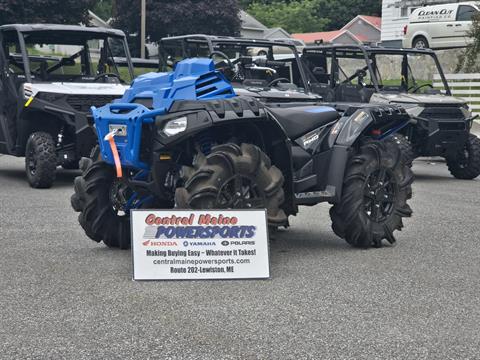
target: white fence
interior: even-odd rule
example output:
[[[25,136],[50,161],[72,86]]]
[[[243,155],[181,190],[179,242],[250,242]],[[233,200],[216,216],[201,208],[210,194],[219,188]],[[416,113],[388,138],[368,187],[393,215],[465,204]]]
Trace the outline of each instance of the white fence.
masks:
[[[480,114],[480,73],[475,73],[469,74],[460,73],[456,74],[445,74],[445,75],[453,96],[462,98],[466,100],[471,110],[475,114]],[[434,74],[434,86],[439,88],[443,87],[439,74]]]

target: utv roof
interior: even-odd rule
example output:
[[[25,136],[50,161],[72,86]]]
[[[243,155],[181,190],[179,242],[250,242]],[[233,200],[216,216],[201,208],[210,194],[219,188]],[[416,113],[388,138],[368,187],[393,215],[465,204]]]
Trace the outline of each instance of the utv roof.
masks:
[[[308,52],[310,50],[329,50],[333,49],[340,50],[350,50],[364,52],[386,53],[393,54],[409,53],[428,54],[435,54],[433,50],[429,49],[402,48],[395,48],[378,46],[374,46],[350,44],[321,44],[319,45],[309,45],[304,48],[304,52]]]
[[[0,26],[0,31],[9,30],[15,30],[21,32],[51,31],[64,32],[83,32],[95,34],[104,34],[112,36],[125,36],[124,32],[120,30],[107,28],[97,27],[88,27],[77,25],[46,24],[8,24]]]
[[[162,38],[161,41],[163,43],[173,41],[183,40],[200,41],[204,41],[210,44],[217,43],[224,43],[245,44],[245,45],[254,43],[259,45],[270,46],[287,46],[294,47],[297,45],[293,39],[277,39],[273,40],[263,39],[258,39],[235,37],[223,36],[219,36],[200,34],[191,34],[187,35],[168,37]]]

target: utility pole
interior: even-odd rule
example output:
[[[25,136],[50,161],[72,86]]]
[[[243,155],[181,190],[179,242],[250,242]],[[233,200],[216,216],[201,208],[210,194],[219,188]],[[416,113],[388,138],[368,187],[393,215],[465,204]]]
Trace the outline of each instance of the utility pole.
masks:
[[[140,53],[141,58],[145,58],[145,47],[146,27],[146,0],[141,0],[141,28],[140,35],[141,39],[140,44]]]

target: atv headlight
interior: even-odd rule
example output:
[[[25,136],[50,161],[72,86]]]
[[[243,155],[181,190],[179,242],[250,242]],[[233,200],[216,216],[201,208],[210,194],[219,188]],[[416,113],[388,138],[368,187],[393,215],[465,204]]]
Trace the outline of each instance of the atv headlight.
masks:
[[[187,117],[181,117],[168,121],[166,124],[163,129],[164,134],[168,136],[173,136],[178,134],[186,130],[187,126]]]
[[[357,139],[364,129],[368,126],[372,119],[369,113],[363,110],[357,110],[347,121],[341,130],[336,140],[337,144],[350,146]]]

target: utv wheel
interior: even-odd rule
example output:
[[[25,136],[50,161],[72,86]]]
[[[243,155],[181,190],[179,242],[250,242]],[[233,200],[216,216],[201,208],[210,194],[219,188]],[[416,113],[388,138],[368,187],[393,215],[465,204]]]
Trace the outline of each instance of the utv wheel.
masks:
[[[270,226],[278,226],[287,225],[287,217],[281,206],[284,201],[283,176],[280,170],[276,167],[271,165],[270,159],[256,146],[249,144],[238,145],[230,143],[214,147],[208,156],[197,155],[192,168],[186,168],[184,172],[184,187],[177,188],[175,196],[176,206],[180,208],[207,209],[234,209],[263,208],[267,209],[268,222]]]
[[[134,196],[132,191],[123,181],[116,178],[115,171],[113,167],[100,160],[94,162],[90,159],[86,158],[82,158],[80,165],[83,174],[75,178],[74,185],[74,193],[71,197],[71,205],[75,211],[80,212],[78,220],[88,237],[97,242],[103,241],[108,247],[124,249],[130,248],[130,214],[126,207],[127,202]]]
[[[401,162],[399,148],[391,142],[383,142],[375,141],[364,144],[349,160],[345,173],[341,202],[333,206],[330,211],[333,231],[339,236],[343,238],[354,247],[367,248],[372,246],[381,247],[383,238],[392,244],[396,241],[392,233],[396,230],[401,230],[403,226],[402,218],[411,216],[412,212],[406,201],[411,198],[412,193],[411,184],[413,180],[413,175],[410,169]]]
[[[455,178],[462,179],[473,179],[480,175],[480,140],[474,134],[470,134],[464,148],[460,150],[457,154],[455,158],[451,159],[447,159],[447,165],[450,172]]]
[[[31,134],[27,141],[25,156],[25,164],[28,182],[32,188],[48,188],[52,186],[56,176],[57,161],[55,149],[55,144],[51,135],[45,132],[36,132]]]
[[[391,137],[392,141],[396,143],[399,148],[401,152],[401,158],[403,163],[409,167],[412,167],[413,160],[416,158],[415,153],[412,146],[410,142],[404,135],[400,134],[396,134]]]

